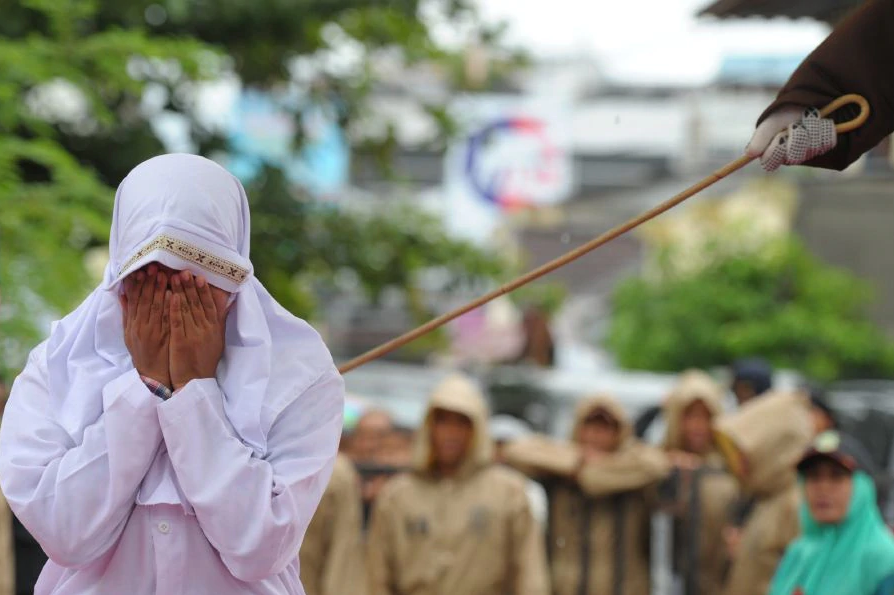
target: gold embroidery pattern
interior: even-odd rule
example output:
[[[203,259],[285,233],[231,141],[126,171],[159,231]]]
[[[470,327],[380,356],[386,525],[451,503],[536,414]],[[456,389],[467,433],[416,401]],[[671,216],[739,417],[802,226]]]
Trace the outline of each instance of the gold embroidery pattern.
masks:
[[[155,250],[163,250],[182,258],[204,269],[228,279],[238,284],[244,282],[249,273],[248,269],[216,256],[190,243],[165,235],[160,235],[144,246],[120,268],[119,275],[134,263],[147,254]]]

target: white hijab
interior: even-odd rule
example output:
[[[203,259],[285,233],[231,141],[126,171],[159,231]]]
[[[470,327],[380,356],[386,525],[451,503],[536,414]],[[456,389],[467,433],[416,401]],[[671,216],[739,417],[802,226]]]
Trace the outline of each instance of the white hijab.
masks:
[[[81,442],[85,428],[96,422],[103,410],[102,387],[133,367],[123,339],[122,313],[118,298],[122,278],[152,261],[205,276],[211,284],[233,293],[235,301],[227,320],[225,352],[216,375],[224,396],[224,411],[239,436],[261,458],[267,453],[266,435],[277,416],[332,365],[332,358],[316,331],[281,307],[254,276],[249,254],[250,219],[246,193],[238,180],[214,162],[194,155],[173,154],[156,157],[137,166],[122,182],[116,194],[110,237],[110,260],[101,283],[75,311],[53,325],[47,348],[49,392],[55,403],[59,421],[77,443]]]

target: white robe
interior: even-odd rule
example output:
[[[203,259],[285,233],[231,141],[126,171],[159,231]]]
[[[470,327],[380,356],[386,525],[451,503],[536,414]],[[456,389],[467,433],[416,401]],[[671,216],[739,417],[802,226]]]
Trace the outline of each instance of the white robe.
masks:
[[[83,441],[77,445],[55,420],[48,399],[44,344],[32,351],[27,367],[15,382],[0,431],[0,478],[10,504],[51,558],[34,592],[38,595],[152,595],[301,594],[297,551],[318,502],[312,495],[321,493],[331,470],[332,455],[318,436],[336,429],[319,420],[332,419],[331,405],[343,391],[341,378],[333,367],[285,410],[268,433],[268,456],[261,460],[236,436],[223,412],[221,393],[214,379],[194,380],[166,402],[151,393],[132,369],[103,387],[103,415],[83,433]],[[169,463],[194,514],[174,504],[140,505],[135,500],[142,484],[152,483]]]
[[[247,196],[239,181],[215,163],[195,155],[164,155],[140,164],[122,182],[116,195],[110,234],[110,260],[102,282],[75,311],[53,325],[49,339],[32,351],[26,368],[14,383],[0,430],[0,483],[11,508],[51,558],[37,585],[36,595],[302,594],[297,556],[303,536],[325,489],[335,461],[343,418],[343,382],[321,338],[308,324],[285,311],[254,276],[249,254],[250,218]],[[209,283],[232,293],[224,353],[215,377],[192,381],[165,402],[142,383],[124,341],[123,318],[119,300],[121,278],[154,261],[205,276]]]

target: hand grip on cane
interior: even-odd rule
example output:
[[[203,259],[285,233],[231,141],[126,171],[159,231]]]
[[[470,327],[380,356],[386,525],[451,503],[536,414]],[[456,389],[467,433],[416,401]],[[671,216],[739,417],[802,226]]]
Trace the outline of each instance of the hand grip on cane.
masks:
[[[844,96],[822,109],[809,108],[787,105],[776,110],[758,125],[746,149],[747,156],[760,157],[761,164],[766,171],[772,172],[784,165],[801,165],[833,150],[836,146],[840,135],[853,129],[852,127],[862,123],[861,119],[869,116],[868,105],[865,99],[859,96]],[[851,103],[856,104],[860,109],[859,118],[837,125],[829,116],[842,107]]]

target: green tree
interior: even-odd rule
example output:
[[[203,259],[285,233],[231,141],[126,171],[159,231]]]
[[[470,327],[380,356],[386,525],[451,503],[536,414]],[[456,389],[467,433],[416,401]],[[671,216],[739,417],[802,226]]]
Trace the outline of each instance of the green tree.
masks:
[[[235,73],[247,86],[274,88],[284,84],[299,58],[320,64],[320,56],[347,43],[361,47],[359,64],[343,74],[320,68],[312,90],[340,102],[342,126],[349,127],[365,110],[365,99],[374,82],[372,63],[376,56],[397,50],[408,62],[439,59],[456,65],[457,53],[445,52],[430,37],[430,20],[417,0],[396,0],[386,3],[310,0],[161,0],[0,0],[0,161],[0,285],[2,289],[0,373],[19,368],[28,349],[46,334],[48,320],[78,304],[91,284],[84,263],[84,250],[106,244],[114,188],[133,165],[165,150],[152,121],[160,112],[180,116],[198,153],[207,154],[227,147],[218,133],[202,124],[192,93],[198,81]],[[460,283],[495,275],[503,266],[499,260],[464,243],[451,240],[432,219],[412,210],[373,215],[316,208],[284,183],[280,172],[269,170],[251,188],[255,226],[254,251],[260,279],[296,314],[307,316],[314,312],[316,290],[335,272],[350,271],[373,299],[386,287],[399,287],[418,316],[427,314],[417,283],[421,270],[443,267]],[[441,20],[464,22],[484,42],[492,42],[500,32],[481,26],[467,1],[439,0],[425,4]],[[432,116],[446,130],[450,125],[441,105],[429,105]],[[162,106],[146,107],[147,88],[162,98]],[[381,144],[371,143],[368,150],[381,151]]]
[[[85,0],[28,0],[20,4],[43,18],[44,32],[16,38],[0,37],[0,246],[0,285],[4,294],[0,324],[3,350],[0,367],[7,369],[20,365],[25,352],[45,333],[47,317],[69,308],[84,295],[89,283],[83,264],[83,250],[107,240],[113,193],[95,168],[79,159],[68,145],[82,139],[127,136],[128,126],[146,125],[138,114],[143,88],[157,80],[193,81],[215,72],[207,67],[215,54],[205,45],[190,39],[153,38],[144,31],[112,29],[84,36],[81,28],[93,15],[93,4]],[[160,151],[159,142],[151,150]]]
[[[677,371],[690,367],[708,367],[729,364],[734,358],[756,355],[764,356],[778,366],[799,370],[819,380],[884,376],[894,373],[894,344],[870,321],[868,310],[873,294],[869,286],[849,273],[819,262],[797,239],[786,239],[759,253],[729,253],[715,246],[715,257],[698,272],[686,274],[671,272],[672,253],[659,258],[657,281],[634,276],[619,284],[612,297],[612,317],[606,344],[624,368]]]

